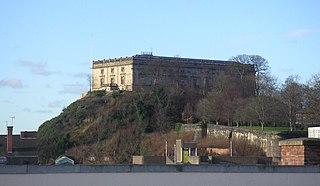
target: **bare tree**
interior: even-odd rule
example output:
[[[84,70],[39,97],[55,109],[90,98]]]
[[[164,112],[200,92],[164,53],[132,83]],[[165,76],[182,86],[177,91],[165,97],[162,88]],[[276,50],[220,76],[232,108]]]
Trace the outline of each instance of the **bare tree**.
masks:
[[[222,112],[223,112],[221,108],[223,105],[223,100],[219,98],[219,93],[215,92],[209,92],[207,96],[198,102],[198,103],[196,107],[196,116],[204,121],[215,121],[216,124],[219,124],[219,120],[223,119],[222,118]]]
[[[299,76],[295,76],[291,75],[286,79],[285,83],[282,88],[281,93],[281,97],[284,104],[286,105],[287,115],[288,123],[289,121],[290,131],[291,131],[295,130],[298,112],[302,110],[303,98],[303,86],[298,82]]]
[[[268,72],[270,68],[266,59],[258,55],[247,55],[243,54],[233,57],[232,57],[228,60],[239,62],[245,64],[250,64],[254,65],[254,67],[256,74],[256,95],[258,96],[260,95],[261,85],[262,76]]]
[[[268,73],[267,73],[260,76],[260,95],[263,96],[269,96],[273,97],[277,95],[278,95],[279,91],[279,87],[277,78],[276,77],[271,75]]]
[[[209,92],[207,96],[200,101],[197,105],[196,113],[199,118],[203,120],[215,121],[217,125],[219,121],[226,122],[230,127],[235,121],[238,127],[241,117],[237,113],[237,108],[243,107],[246,98],[253,96],[253,93],[249,94],[242,90],[249,86],[246,83],[248,79],[244,78],[242,84],[238,77],[234,77],[234,69],[229,69],[226,74],[218,74],[214,82],[214,89],[210,92]]]
[[[312,76],[313,77],[309,80],[308,85],[306,89],[306,95],[305,112],[304,110],[305,117],[308,123],[313,124],[319,124],[320,122],[320,78],[320,73],[317,74]]]

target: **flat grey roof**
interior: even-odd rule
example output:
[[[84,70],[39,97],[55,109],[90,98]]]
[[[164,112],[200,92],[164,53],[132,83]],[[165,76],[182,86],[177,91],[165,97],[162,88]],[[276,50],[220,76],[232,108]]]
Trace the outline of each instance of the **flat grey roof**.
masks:
[[[42,174],[65,173],[128,173],[155,172],[190,172],[195,172],[230,173],[320,173],[320,166],[277,166],[255,165],[223,165],[205,164],[203,165],[91,165],[49,166],[24,165],[20,166],[10,165],[11,166],[5,165],[0,166],[0,174]]]

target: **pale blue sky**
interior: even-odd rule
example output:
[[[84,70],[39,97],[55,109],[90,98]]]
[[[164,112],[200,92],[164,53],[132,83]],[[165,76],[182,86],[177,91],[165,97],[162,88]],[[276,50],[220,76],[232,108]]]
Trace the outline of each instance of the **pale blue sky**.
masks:
[[[15,116],[14,123],[14,132],[18,134],[22,130],[36,130],[45,121],[58,115],[65,106],[78,99],[81,93],[89,90],[86,74],[90,74],[91,44],[92,40],[92,59],[98,59],[130,56],[138,54],[142,51],[153,51],[154,55],[187,57],[226,60],[233,56],[240,54],[253,54],[260,55],[268,60],[272,74],[279,78],[280,82],[290,75],[295,74],[300,75],[302,83],[308,80],[312,75],[320,72],[319,56],[318,58],[320,39],[320,1],[314,0],[271,0],[267,1],[249,0],[236,1],[226,0],[222,1],[208,0],[163,0],[159,1],[135,0],[100,1],[96,0],[86,1],[75,0],[35,1],[0,0],[0,106],[0,133],[6,133],[6,121],[11,124],[10,116]]]

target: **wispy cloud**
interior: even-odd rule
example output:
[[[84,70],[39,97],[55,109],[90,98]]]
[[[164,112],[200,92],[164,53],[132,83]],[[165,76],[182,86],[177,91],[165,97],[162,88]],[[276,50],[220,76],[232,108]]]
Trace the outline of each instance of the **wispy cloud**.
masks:
[[[286,33],[285,36],[290,37],[297,37],[310,34],[311,33],[317,32],[315,31],[317,30],[305,29],[295,29],[297,30],[293,30]]]
[[[85,73],[79,73],[72,75],[77,78],[87,78],[89,74]]]
[[[31,109],[29,108],[25,108],[21,110],[24,112],[31,112]]]
[[[48,103],[48,107],[51,108],[61,108],[61,107],[63,103],[63,101],[59,100],[55,100],[57,101],[50,102]]]
[[[47,64],[45,63],[40,63],[42,62],[37,63],[29,61],[23,60],[22,60],[19,62],[20,64],[21,65],[29,68],[31,72],[32,73],[37,75],[48,76],[54,73],[55,73],[55,72],[47,70]]]
[[[66,85],[63,85],[63,90],[59,92],[61,93],[64,94],[80,94],[88,90],[88,87],[86,85],[80,84],[70,84]]]
[[[42,114],[53,113],[53,111],[51,110],[37,110],[34,112]]]
[[[19,88],[23,88],[23,84],[22,84],[21,80],[15,79],[3,79],[5,80],[0,80],[0,87],[7,87],[19,89]]]
[[[9,104],[13,104],[14,102],[10,100],[3,100],[3,103]]]

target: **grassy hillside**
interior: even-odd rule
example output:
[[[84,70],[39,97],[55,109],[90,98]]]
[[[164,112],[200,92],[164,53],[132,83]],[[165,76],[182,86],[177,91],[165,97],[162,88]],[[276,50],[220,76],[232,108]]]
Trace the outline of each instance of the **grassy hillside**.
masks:
[[[85,98],[76,101],[63,110],[59,116],[47,121],[40,126],[38,131],[39,145],[39,154],[41,163],[46,163],[71,149],[78,148],[91,147],[97,144],[101,147],[105,144],[113,140],[113,144],[118,143],[117,149],[121,147],[121,143],[127,146],[134,146],[131,151],[127,153],[127,156],[117,162],[124,162],[128,161],[128,157],[134,154],[140,153],[140,144],[142,136],[154,132],[164,133],[169,131],[174,128],[175,123],[180,121],[181,115],[186,102],[189,102],[191,94],[176,92],[167,92],[162,89],[155,88],[153,91],[136,93],[131,92],[115,93],[109,95],[105,95],[100,92],[96,92]],[[113,145],[109,144],[110,148]]]
[[[38,131],[39,147],[39,157],[40,163],[45,164],[51,162],[60,155],[65,154],[72,156],[80,163],[91,163],[95,164],[114,163],[130,163],[132,155],[163,155],[164,151],[164,143],[168,140],[169,152],[173,153],[173,144],[177,138],[188,140],[193,140],[193,134],[187,133],[174,132],[176,123],[183,122],[197,122],[195,115],[195,107],[202,96],[193,91],[179,90],[165,90],[162,88],[155,88],[151,91],[145,92],[124,92],[105,95],[105,92],[94,92],[82,99],[76,101],[63,110],[61,114],[54,118],[45,122],[40,126]],[[210,146],[221,147],[225,148],[229,146],[229,141],[218,139],[203,139],[197,142],[199,149],[199,154],[205,155],[205,147]],[[260,150],[245,143],[240,141],[235,143],[238,149],[235,148],[235,154],[250,156],[263,154]]]

